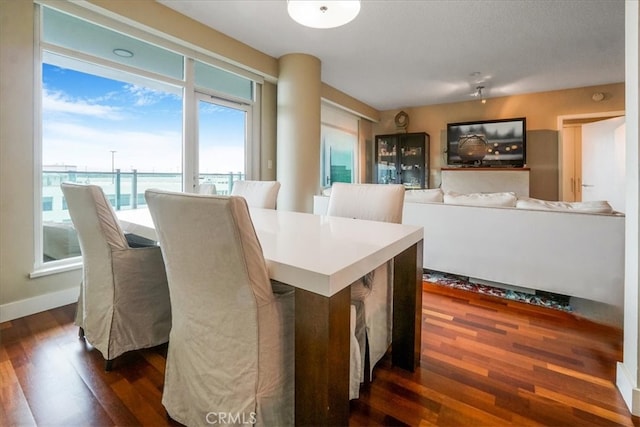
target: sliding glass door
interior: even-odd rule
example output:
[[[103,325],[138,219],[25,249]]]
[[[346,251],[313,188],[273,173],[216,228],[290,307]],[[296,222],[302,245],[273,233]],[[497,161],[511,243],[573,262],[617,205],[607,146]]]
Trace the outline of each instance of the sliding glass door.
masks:
[[[234,181],[245,179],[249,156],[247,156],[247,132],[249,120],[250,109],[248,105],[226,101],[203,94],[197,94],[198,140],[197,160],[198,170],[198,184],[215,184],[216,194],[229,194]]]

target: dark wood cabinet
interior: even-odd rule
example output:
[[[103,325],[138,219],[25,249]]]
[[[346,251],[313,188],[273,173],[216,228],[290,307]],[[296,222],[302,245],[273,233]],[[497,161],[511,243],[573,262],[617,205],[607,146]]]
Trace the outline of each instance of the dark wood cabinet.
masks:
[[[374,183],[391,184],[398,183],[402,184],[408,189],[428,188],[429,182],[429,135],[423,132],[418,133],[411,133],[380,135],[375,136],[375,170]]]

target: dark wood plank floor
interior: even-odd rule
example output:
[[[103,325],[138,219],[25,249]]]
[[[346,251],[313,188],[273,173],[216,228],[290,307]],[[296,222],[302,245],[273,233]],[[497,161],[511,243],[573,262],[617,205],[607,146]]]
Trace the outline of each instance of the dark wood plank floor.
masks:
[[[639,426],[638,419],[631,416],[615,386],[615,362],[621,359],[622,331],[577,318],[566,313],[425,284],[423,300],[422,364],[414,374],[391,367],[388,356],[375,369],[373,382],[363,385],[360,399],[351,402],[350,425],[467,426]],[[77,329],[72,323],[75,306],[71,305],[0,324],[0,425],[162,426],[172,424],[166,419],[161,399],[166,348],[162,347],[126,354],[116,361],[114,371],[105,373],[103,357],[77,337]]]

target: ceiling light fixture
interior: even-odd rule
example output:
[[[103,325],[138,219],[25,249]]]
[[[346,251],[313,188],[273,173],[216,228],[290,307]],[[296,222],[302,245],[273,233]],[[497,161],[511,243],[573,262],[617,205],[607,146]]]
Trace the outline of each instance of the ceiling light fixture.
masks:
[[[125,58],[130,58],[134,56],[133,52],[130,51],[125,49],[119,48],[117,48],[113,50],[113,53],[118,56]]]
[[[476,92],[471,95],[480,98],[481,102],[481,103],[485,104],[486,103],[486,99],[484,98],[483,91],[485,88],[484,86],[477,86],[476,88]]]
[[[325,29],[338,27],[352,21],[359,13],[361,5],[359,0],[323,0],[319,1],[311,0],[288,0],[287,9],[290,16],[293,20],[305,26],[313,28]]]

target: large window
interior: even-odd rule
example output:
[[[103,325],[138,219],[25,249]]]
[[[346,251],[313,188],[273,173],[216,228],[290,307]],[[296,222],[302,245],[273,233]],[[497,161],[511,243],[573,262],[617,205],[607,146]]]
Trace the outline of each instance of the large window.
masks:
[[[347,113],[328,106],[323,105],[322,110],[321,137],[321,187],[326,188],[337,182],[343,182],[350,183],[357,182],[357,164],[358,118]]]
[[[50,209],[43,205],[42,219],[43,227],[43,262],[80,255],[70,223],[68,210],[60,189],[60,182],[68,181],[100,185],[115,208],[137,208],[138,195],[150,186],[180,191],[182,187],[182,94],[169,87],[164,91],[121,80],[116,80],[45,62],[42,66],[42,190],[43,203],[49,199]],[[56,55],[44,55],[51,62],[56,62]],[[72,62],[66,57],[67,67]],[[127,75],[123,73],[119,77],[126,79]],[[150,155],[161,152],[164,156]],[[79,69],[84,63],[78,62]]]
[[[115,209],[134,209],[145,205],[144,191],[150,187],[178,191],[192,191],[199,182],[214,181],[223,193],[233,182],[246,176],[251,143],[251,126],[256,84],[253,80],[212,65],[201,54],[197,60],[167,41],[167,48],[155,38],[153,43],[140,39],[140,31],[134,37],[122,31],[123,26],[116,22],[119,31],[108,29],[105,17],[96,17],[100,24],[47,7],[41,7],[41,74],[42,78],[41,139],[35,144],[41,155],[41,186],[35,192],[40,195],[38,226],[42,231],[37,242],[37,264],[67,260],[80,254],[77,240],[60,187],[63,180],[100,185]]]

